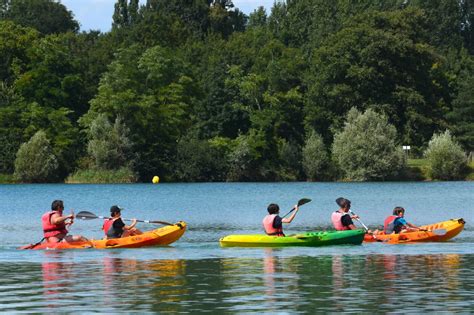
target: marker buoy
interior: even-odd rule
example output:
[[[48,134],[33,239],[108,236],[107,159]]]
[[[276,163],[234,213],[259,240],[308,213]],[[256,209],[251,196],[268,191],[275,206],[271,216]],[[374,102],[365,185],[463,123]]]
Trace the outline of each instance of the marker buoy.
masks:
[[[152,180],[152,183],[155,184],[159,183],[159,177],[158,176],[154,176]]]

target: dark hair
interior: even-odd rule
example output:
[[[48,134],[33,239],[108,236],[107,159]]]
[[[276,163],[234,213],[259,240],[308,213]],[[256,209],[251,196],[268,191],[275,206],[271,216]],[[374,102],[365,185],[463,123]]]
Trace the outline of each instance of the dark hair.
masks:
[[[52,210],[59,210],[59,208],[64,209],[64,205],[62,200],[55,200],[52,202],[51,209]]]
[[[113,205],[110,209],[110,212],[112,215],[116,213],[120,213],[121,211],[121,207],[120,209],[117,205]]]
[[[393,215],[399,215],[400,213],[404,213],[405,211],[406,210],[402,207],[397,207],[399,206],[395,207],[393,211]]]
[[[351,201],[342,197],[336,199],[336,203],[342,208],[346,208],[350,207],[351,203]]]
[[[275,214],[279,212],[279,210],[280,210],[278,205],[273,203],[271,204],[267,207],[267,209],[270,215],[271,214]]]

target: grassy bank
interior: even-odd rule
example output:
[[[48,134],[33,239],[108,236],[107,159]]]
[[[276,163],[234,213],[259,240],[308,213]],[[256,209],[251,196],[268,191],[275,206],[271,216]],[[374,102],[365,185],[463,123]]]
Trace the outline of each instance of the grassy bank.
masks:
[[[118,170],[79,170],[74,173],[68,177],[65,181],[67,183],[71,183],[75,184],[80,183],[133,183],[137,182],[137,175],[127,168],[122,168]]]
[[[430,168],[427,159],[408,159],[407,164],[408,168],[407,172],[404,177],[408,180],[416,180],[427,181],[432,180],[429,174]],[[470,180],[468,181],[474,180],[474,160],[468,164],[467,168],[465,180]]]
[[[17,182],[14,177],[13,174],[0,174],[0,183],[5,184],[17,183]]]

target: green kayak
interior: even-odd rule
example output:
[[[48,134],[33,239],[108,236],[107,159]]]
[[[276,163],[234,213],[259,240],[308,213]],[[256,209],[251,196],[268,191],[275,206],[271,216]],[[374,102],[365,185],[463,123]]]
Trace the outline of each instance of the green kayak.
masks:
[[[313,246],[311,247],[323,246],[349,244],[360,245],[364,238],[365,230],[358,230],[310,232],[290,235],[284,237],[272,236],[262,234],[248,235],[229,235],[220,239],[221,246],[226,247],[273,247],[296,246]]]

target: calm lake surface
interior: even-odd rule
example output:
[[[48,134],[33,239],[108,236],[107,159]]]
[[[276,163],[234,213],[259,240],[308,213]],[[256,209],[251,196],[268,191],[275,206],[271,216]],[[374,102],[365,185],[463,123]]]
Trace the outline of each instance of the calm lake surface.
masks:
[[[458,312],[471,313],[474,309],[474,182],[454,182],[420,183],[233,183],[98,185],[0,185],[0,312],[112,312],[164,313],[168,312],[259,313],[371,312],[384,313]],[[330,229],[330,213],[338,208],[333,200],[341,196],[351,199],[353,211],[359,214],[364,223],[375,229],[396,205],[406,208],[406,221],[416,224],[432,223],[453,218],[464,218],[467,222],[465,230],[450,242],[394,245],[376,243],[357,246],[336,246],[320,248],[220,248],[218,239],[229,234],[261,233],[261,221],[270,202],[279,203],[283,215],[301,198],[308,197],[314,201],[302,207],[292,224],[286,227],[287,233]],[[20,251],[17,247],[42,239],[40,218],[54,199],[64,199],[66,209],[83,210],[106,216],[111,205],[117,204],[124,208],[123,217],[174,222],[180,220],[186,221],[190,227],[180,240],[168,247],[118,250]],[[71,229],[71,234],[81,234],[91,238],[102,238],[101,220],[76,221]],[[138,224],[141,230],[152,229],[148,224]]]

